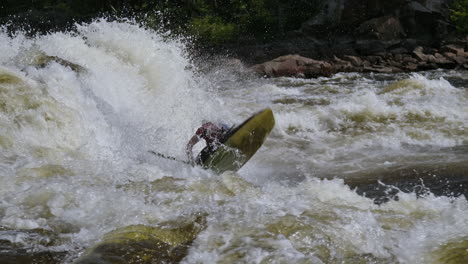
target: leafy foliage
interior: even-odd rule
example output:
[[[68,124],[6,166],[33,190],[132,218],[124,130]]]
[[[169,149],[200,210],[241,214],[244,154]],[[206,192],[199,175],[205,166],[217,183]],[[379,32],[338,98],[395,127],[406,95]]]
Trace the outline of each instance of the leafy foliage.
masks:
[[[236,35],[237,28],[234,24],[230,23],[226,23],[222,21],[219,17],[208,16],[204,16],[199,18],[194,18],[191,20],[189,29],[193,34],[197,35],[210,43],[220,43],[228,41],[232,41]]]
[[[104,13],[125,16],[130,14],[143,17],[147,25],[156,28],[163,27],[177,33],[188,33],[193,34],[201,40],[213,44],[237,41],[260,41],[282,36],[287,32],[299,28],[301,24],[318,12],[323,0],[106,0],[100,1],[86,0],[2,0],[0,16],[4,17],[15,14],[40,13],[35,17],[44,15],[55,16],[53,15],[67,16],[72,20],[83,20],[87,18],[92,18]]]
[[[451,11],[451,18],[454,22],[457,29],[460,33],[468,34],[468,0],[456,0],[453,4]]]

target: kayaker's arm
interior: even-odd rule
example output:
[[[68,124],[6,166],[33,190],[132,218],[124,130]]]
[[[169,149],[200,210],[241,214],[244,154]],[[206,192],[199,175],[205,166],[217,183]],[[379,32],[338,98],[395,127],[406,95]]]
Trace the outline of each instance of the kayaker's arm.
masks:
[[[200,141],[200,137],[198,135],[194,135],[189,141],[187,144],[186,149],[186,154],[190,163],[193,164],[194,164],[194,160],[192,150],[194,145]]]

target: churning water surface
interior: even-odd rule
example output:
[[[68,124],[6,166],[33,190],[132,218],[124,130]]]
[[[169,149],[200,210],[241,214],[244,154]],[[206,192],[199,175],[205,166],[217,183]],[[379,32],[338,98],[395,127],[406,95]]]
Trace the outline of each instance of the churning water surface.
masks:
[[[0,32],[0,157],[0,257],[27,261],[36,258],[45,258],[56,263],[72,263],[112,231],[134,225],[156,226],[169,221],[194,221],[194,216],[203,217],[203,226],[179,261],[186,263],[461,263],[468,259],[468,146],[468,75],[466,71],[437,71],[414,74],[378,74],[344,73],[327,78],[307,79],[278,78],[264,79],[251,75],[242,65],[216,66],[192,64],[182,41],[164,39],[160,34],[131,23],[101,21],[77,26],[76,32],[57,33],[29,38],[20,33],[12,37]],[[271,107],[276,117],[276,126],[262,148],[241,170],[220,175],[176,161],[152,155],[149,150],[183,160],[185,144],[203,119],[237,124],[264,107]]]

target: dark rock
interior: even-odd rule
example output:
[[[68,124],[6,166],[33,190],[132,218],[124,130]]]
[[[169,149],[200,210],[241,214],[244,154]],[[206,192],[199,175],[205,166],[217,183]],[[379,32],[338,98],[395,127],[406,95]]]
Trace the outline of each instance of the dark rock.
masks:
[[[392,196],[398,196],[398,192],[413,193],[422,197],[426,196],[429,192],[436,196],[442,196],[456,197],[461,196],[468,197],[468,180],[466,176],[466,172],[468,168],[468,164],[455,162],[449,163],[439,163],[435,162],[427,165],[412,165],[388,167],[370,171],[365,174],[375,176],[373,177],[362,177],[362,172],[358,175],[351,175],[345,179],[345,183],[354,189],[355,187],[357,193],[362,194],[370,198],[374,198],[376,203],[388,201],[389,195],[393,192]],[[451,262],[454,263],[462,263],[460,262]]]
[[[400,54],[395,54],[394,57],[395,61],[400,62],[404,61],[403,60],[403,55],[399,53]]]
[[[331,71],[332,73],[341,72],[358,72],[362,71],[360,69],[353,66],[352,65],[352,64],[348,62],[348,64],[333,64],[331,65],[332,69]]]
[[[367,60],[363,58],[363,61],[362,66],[365,67],[369,67],[373,64]]]
[[[393,16],[382,16],[384,17],[375,18],[365,22],[359,26],[357,30],[358,34],[364,38],[369,38],[373,39],[374,38],[380,40],[387,40],[398,39],[405,36],[405,33],[401,25],[399,19]]]
[[[383,58],[379,56],[367,56],[367,60],[372,64],[379,64],[383,62]]]
[[[467,62],[468,60],[467,58],[462,56],[458,56],[458,55],[451,52],[444,52],[443,55],[450,60],[458,64],[463,64]]]
[[[330,77],[333,73],[335,73],[331,64],[327,62],[319,61],[317,61],[318,63],[310,65],[300,67],[300,69],[303,73],[305,78],[314,78],[322,76]]]
[[[397,48],[390,49],[390,51],[389,52],[393,54],[408,54],[409,52],[409,50],[403,47],[395,47]]]
[[[300,31],[309,34],[314,35],[318,33],[324,33],[328,32],[330,28],[335,26],[340,23],[340,14],[343,7],[341,3],[337,1],[327,1],[324,6],[319,13],[307,21],[302,24]]]
[[[450,45],[445,45],[440,48],[440,51],[443,52],[450,52],[456,54],[462,53],[464,52],[464,48],[460,45],[448,44]]]
[[[365,66],[367,67],[363,67],[363,71],[366,72],[371,72],[386,73],[390,73],[394,72],[394,69],[391,67],[369,67]]]
[[[408,62],[410,63],[407,63],[403,65],[403,69],[405,69],[407,71],[412,72],[417,70],[418,69],[418,65],[414,63]]]
[[[423,62],[419,64],[418,65],[418,70],[423,70],[421,71],[428,70],[433,70],[438,69],[438,65],[436,63],[428,62]]]
[[[453,60],[448,59],[444,56],[438,52],[434,54],[435,59],[434,62],[441,67],[446,68],[452,68],[450,67],[454,64]]]
[[[324,44],[331,49],[331,54],[334,55],[340,56],[349,55],[357,55],[357,52],[355,48],[355,40],[345,35],[345,36],[334,38],[330,40],[331,41]]]
[[[332,67],[332,72],[353,72],[357,71],[357,70],[350,61],[343,60],[335,56],[333,60]]]
[[[417,64],[418,62],[418,60],[414,58],[410,55],[405,54],[404,56],[403,54],[403,62],[410,63],[412,63]]]
[[[435,57],[433,55],[429,55],[424,53],[424,48],[420,46],[413,50],[413,53],[419,61],[426,62],[435,62]]]
[[[451,52],[443,52],[442,54],[447,58],[450,60],[454,61],[455,63],[456,61],[456,59],[457,55]]]
[[[409,38],[405,38],[401,43],[401,47],[407,49],[405,50],[411,51],[415,49],[415,48],[419,46],[424,45],[425,42],[421,40],[417,39]]]
[[[406,0],[391,0],[393,1],[381,0],[366,1],[358,0],[347,0],[343,1],[333,1],[338,3],[338,7],[341,8],[339,14],[339,22],[348,24],[351,26],[356,26],[367,20],[384,15],[392,13],[388,11],[397,9],[404,4]]]
[[[463,61],[467,59],[468,59],[468,52],[465,51],[464,47],[463,47],[460,45],[448,45],[441,47],[441,51],[446,51],[454,53],[458,56],[456,57],[461,57],[456,61],[461,61],[460,65],[461,64],[465,63]]]
[[[401,60],[391,60],[393,61],[389,61],[388,64],[390,66],[398,68],[404,68],[403,65],[403,64]]]
[[[457,56],[455,59],[455,61],[459,64],[466,64],[464,63],[468,62],[468,58],[467,57]]]
[[[429,47],[425,47],[424,50],[425,53],[427,54],[436,55],[434,54],[438,52],[438,49]]]
[[[343,57],[343,59],[348,61],[352,63],[355,66],[361,66],[363,62],[362,59],[356,56],[349,56],[347,55]]]
[[[390,52],[384,51],[386,52],[380,52],[373,55],[376,56],[383,58],[381,59],[383,60],[389,60],[393,58],[393,56]]]
[[[451,52],[458,56],[467,57],[465,46],[468,46],[468,37],[453,33],[453,26],[449,19],[449,13],[448,5],[451,0],[429,0],[425,1],[413,0],[396,0],[392,1],[382,0],[363,1],[359,0],[326,0],[322,13],[303,24],[300,30],[292,34],[288,34],[288,38],[261,46],[241,48],[245,51],[243,58],[252,64],[268,61],[286,54],[300,54],[305,57],[325,61],[332,61],[332,65],[337,63],[336,70],[350,70],[349,66],[340,62],[333,61],[333,55],[352,63],[352,67],[358,67],[378,65],[398,67],[394,61],[417,64],[422,61],[429,65],[437,64],[444,68],[453,67],[450,61],[455,61],[455,57],[445,59],[435,53],[440,53],[444,58],[443,52]],[[357,58],[364,56],[380,56],[382,60],[360,58],[361,62],[345,57],[352,56]],[[457,58],[457,64],[463,64],[463,58]],[[442,46],[453,45],[453,47],[448,46],[443,50],[438,49]],[[252,50],[260,50],[257,54]],[[422,50],[415,48],[423,46]],[[395,57],[398,53],[403,56]]]
[[[436,21],[435,22],[435,26],[433,30],[434,34],[434,36],[438,39],[442,39],[452,31],[454,31],[454,26],[450,23],[446,21],[440,19]]]
[[[408,36],[420,39],[429,39],[433,38],[436,33],[437,25],[436,21],[440,20],[444,20],[444,16],[437,10],[431,10],[424,5],[417,1],[411,1],[405,6],[401,7],[400,19],[405,29]]]
[[[380,40],[357,40],[355,45],[356,47],[357,52],[361,55],[371,55],[380,52],[384,52],[386,48],[386,46],[384,42]]]

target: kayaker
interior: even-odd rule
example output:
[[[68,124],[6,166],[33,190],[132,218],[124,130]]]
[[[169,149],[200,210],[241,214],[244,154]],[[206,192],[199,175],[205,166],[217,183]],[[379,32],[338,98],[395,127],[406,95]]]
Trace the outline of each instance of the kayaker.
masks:
[[[186,148],[186,152],[189,162],[193,164],[195,163],[201,165],[204,163],[211,153],[217,149],[221,143],[222,138],[225,133],[230,129],[226,124],[215,124],[209,121],[205,120],[202,122],[202,126],[197,129],[195,135],[191,138],[187,144]],[[198,143],[201,139],[205,140],[206,146],[199,154],[195,160],[193,157],[192,149],[194,145]]]

